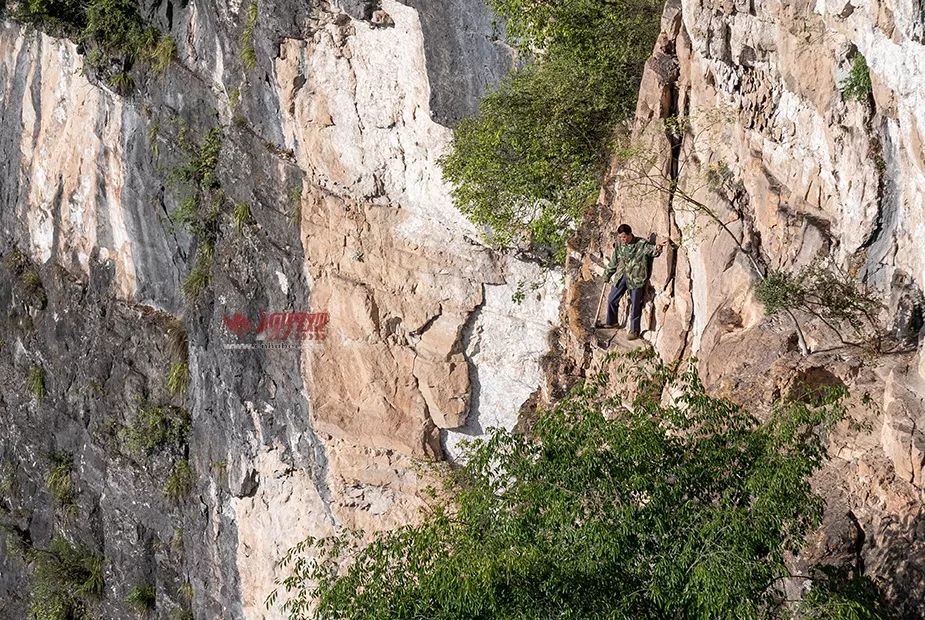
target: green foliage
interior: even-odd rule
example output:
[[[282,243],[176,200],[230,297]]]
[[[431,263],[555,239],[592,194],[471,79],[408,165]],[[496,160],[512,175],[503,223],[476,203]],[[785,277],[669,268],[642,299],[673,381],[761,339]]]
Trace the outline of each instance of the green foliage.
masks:
[[[191,582],[187,580],[185,581],[178,587],[177,594],[188,601],[191,601],[193,597],[193,590]]]
[[[218,189],[217,168],[222,146],[222,131],[220,127],[213,127],[207,133],[200,144],[195,144],[186,140],[185,136],[181,136],[180,141],[188,157],[187,162],[171,170],[171,177],[175,180],[192,185],[197,192],[206,192]]]
[[[795,274],[773,271],[756,287],[756,296],[769,314],[785,310],[799,310],[815,316],[841,335],[843,329],[850,329],[855,336],[873,341],[879,341],[882,337],[877,316],[881,305],[874,292],[836,265],[817,260]]]
[[[229,109],[232,115],[236,114],[237,109],[240,104],[241,98],[241,90],[240,86],[236,86],[228,91],[228,101]]]
[[[784,553],[798,551],[822,513],[823,504],[807,480],[824,460],[824,431],[843,415],[840,392],[833,391],[820,406],[789,402],[777,404],[765,423],[730,402],[708,396],[692,368],[670,383],[667,369],[639,357],[620,371],[620,385],[637,385],[637,396],[628,403],[604,393],[612,384],[605,374],[588,381],[553,409],[540,414],[531,436],[497,430],[471,445],[465,465],[447,483],[456,503],[435,502],[420,523],[380,534],[367,546],[358,545],[359,533],[307,540],[290,551],[282,562],[292,573],[278,584],[292,596],[283,605],[292,618],[389,619],[573,619],[756,618],[780,611],[775,583],[788,574]],[[676,396],[669,405],[660,398],[664,390]],[[275,604],[279,593],[275,590],[266,603]]]
[[[35,291],[42,287],[41,279],[37,271],[33,270],[27,270],[22,275],[20,280],[25,289],[29,291]]]
[[[795,302],[794,291],[797,290],[798,282],[796,278],[782,271],[773,271],[768,274],[766,278],[757,285],[755,291],[757,300],[765,307],[767,314],[773,314],[793,306]]]
[[[54,499],[61,514],[67,518],[73,518],[77,515],[76,494],[72,478],[73,462],[73,456],[66,452],[55,452],[50,455],[50,467],[46,479],[47,486]]]
[[[110,79],[110,83],[119,94],[126,95],[130,93],[134,88],[134,80],[128,72],[122,71],[113,75]]]
[[[196,237],[199,242],[192,268],[182,284],[182,289],[187,299],[192,302],[196,301],[207,288],[211,280],[211,267],[219,231],[219,215],[225,199],[218,180],[217,170],[222,144],[222,130],[218,127],[212,127],[199,145],[186,141],[182,131],[180,139],[189,158],[187,162],[171,170],[171,179],[189,186],[189,195],[170,216],[172,222]]]
[[[177,595],[188,602],[192,601],[193,593],[192,585],[188,580],[183,582],[177,590]],[[194,620],[194,615],[189,607],[176,610],[170,617],[174,620]]]
[[[36,303],[41,307],[45,306],[47,300],[40,274],[26,255],[17,248],[12,248],[4,257],[4,264],[18,283],[25,298]]]
[[[157,31],[152,28],[145,28],[136,5],[130,0],[90,0],[86,5],[86,22],[80,37],[81,42],[99,47],[106,56],[113,57],[124,56],[134,60],[143,51],[157,44]]]
[[[187,444],[191,428],[189,413],[185,409],[164,405],[158,405],[142,400],[133,421],[124,428],[123,437],[126,447],[130,453],[140,457],[167,450],[181,451]]]
[[[188,301],[193,302],[197,301],[208,287],[211,281],[211,264],[212,260],[209,252],[203,252],[201,249],[197,254],[193,267],[182,283],[181,287],[184,294]]]
[[[139,584],[132,588],[125,598],[125,602],[132,607],[141,612],[146,612],[155,610],[156,604],[156,590],[155,586],[148,584]]]
[[[512,295],[511,299],[513,303],[518,305],[522,303],[526,298],[528,291],[533,292],[541,288],[544,282],[542,278],[535,281],[519,280],[515,291]]]
[[[883,599],[882,594],[871,580],[844,566],[822,566],[815,569],[814,578],[809,591],[801,603],[801,619],[806,620],[878,620],[896,616]]]
[[[170,36],[162,35],[154,46],[148,51],[147,56],[151,64],[152,69],[157,73],[163,75],[166,71],[175,55],[177,50],[175,41]]]
[[[256,66],[256,53],[254,45],[254,37],[258,15],[258,4],[254,2],[247,6],[245,22],[240,39],[241,51],[241,59],[243,64],[246,69],[251,69]]]
[[[155,28],[146,25],[139,12],[136,3],[131,0],[20,0],[12,4],[12,15],[17,20],[48,31],[54,35],[70,37],[82,45],[87,54],[87,63],[90,67],[110,75],[110,81],[119,92],[129,92],[135,83],[127,72],[136,61],[147,62],[157,72],[163,72],[175,52],[175,45],[170,37],[160,34]]]
[[[37,620],[92,620],[91,606],[93,600],[101,598],[104,590],[103,567],[103,558],[80,546],[73,545],[60,535],[55,535],[46,550],[31,550],[29,555],[33,563],[34,571],[30,615]]]
[[[550,247],[562,258],[565,241],[598,193],[601,176],[609,160],[613,135],[618,123],[632,114],[644,63],[657,35],[660,6],[649,0],[627,0],[619,2],[588,0],[541,2],[530,0],[491,0],[492,7],[505,18],[510,37],[520,41],[522,48],[536,51],[534,63],[513,72],[500,86],[481,101],[477,115],[458,124],[451,151],[441,160],[445,178],[454,184],[453,195],[458,208],[474,222],[488,227],[487,239],[500,247],[530,241],[535,248]]]
[[[185,395],[189,386],[189,367],[187,361],[178,361],[172,364],[166,379],[166,386],[171,393],[178,396]]]
[[[79,24],[84,23],[84,11],[86,2],[82,0],[25,0],[17,2],[13,1],[9,2],[12,17],[17,20],[38,27],[43,27],[52,34],[58,36],[73,36],[79,32]]]
[[[169,214],[170,220],[173,225],[183,229],[189,231],[197,224],[199,216],[200,197],[194,193],[185,198],[175,210]]]
[[[45,381],[45,372],[41,365],[33,365],[29,371],[26,380],[26,388],[36,401],[41,402],[46,394]]]
[[[176,463],[170,475],[165,483],[164,492],[167,499],[173,504],[178,505],[188,496],[192,489],[193,485],[193,473],[188,461],[184,459]]]
[[[289,218],[291,225],[296,226],[300,225],[302,213],[302,200],[303,190],[301,184],[292,186],[289,191],[290,208],[289,213]]]
[[[849,74],[844,82],[840,85],[842,94],[845,100],[849,100],[866,102],[872,94],[872,85],[869,68],[867,64],[866,59],[859,51],[853,58]]]
[[[231,215],[233,228],[238,235],[242,235],[246,227],[253,223],[253,219],[249,205],[243,202],[237,204],[233,210]]]

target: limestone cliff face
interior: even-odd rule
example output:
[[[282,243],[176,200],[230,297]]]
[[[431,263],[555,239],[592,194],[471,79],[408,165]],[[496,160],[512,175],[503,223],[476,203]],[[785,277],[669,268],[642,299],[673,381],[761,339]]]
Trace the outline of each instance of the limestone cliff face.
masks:
[[[901,0],[869,3],[680,0],[667,3],[662,22],[662,32],[643,79],[633,137],[651,156],[642,175],[638,160],[615,160],[596,213],[590,214],[571,250],[558,381],[599,368],[603,353],[587,329],[598,298],[601,255],[609,255],[619,222],[629,222],[637,233],[671,237],[679,247],[655,261],[643,326],[656,350],[669,362],[694,355],[709,388],[760,410],[777,397],[817,384],[845,384],[853,393],[850,419],[831,436],[832,462],[817,480],[829,503],[826,524],[814,553],[857,557],[866,571],[880,579],[908,617],[919,617],[925,596],[925,547],[922,542],[925,447],[925,373],[921,345],[925,251],[921,243],[925,181],[925,70],[922,5]],[[822,254],[875,289],[884,307],[878,319],[902,345],[889,355],[872,356],[842,342],[832,330],[809,315],[798,317],[810,355],[803,355],[793,323],[785,316],[766,316],[753,291],[759,279],[756,267],[796,272]],[[858,51],[868,60],[873,88],[872,101],[845,101],[840,88]],[[661,119],[680,116],[690,123],[679,138],[667,131]],[[682,191],[707,208],[729,228],[725,231],[708,213],[677,195]],[[645,179],[678,180],[674,194],[669,183],[641,183]]]
[[[671,363],[695,354],[710,388],[760,410],[776,397],[822,383],[843,383],[853,392],[850,418],[831,437],[832,462],[816,481],[830,503],[825,523],[809,554],[855,557],[913,618],[925,596],[922,532],[925,367],[918,340],[924,311],[925,251],[920,244],[925,173],[925,19],[919,2],[894,0],[858,5],[845,2],[668,2],[660,38],[643,80],[634,137],[655,155],[651,165],[727,222],[728,232],[669,192],[641,192],[618,159],[608,175],[598,209],[589,214],[572,244],[564,294],[559,275],[482,247],[478,232],[454,209],[437,164],[453,127],[513,62],[481,0],[411,0],[259,1],[253,41],[256,64],[248,69],[240,58],[247,3],[152,0],[142,4],[144,17],[176,40],[179,54],[162,78],[136,72],[134,93],[125,97],[84,72],[76,45],[4,21],[0,36],[0,516],[9,536],[0,538],[0,617],[24,617],[30,574],[12,542],[43,549],[56,531],[105,557],[106,596],[98,613],[105,618],[129,617],[124,597],[136,584],[156,584],[159,613],[191,610],[196,618],[277,618],[281,613],[264,605],[284,550],[303,538],[342,527],[383,528],[413,520],[427,478],[418,461],[456,458],[459,441],[494,425],[514,426],[524,402],[549,401],[574,381],[599,368],[605,352],[589,329],[598,297],[601,255],[609,252],[618,222],[674,239],[680,246],[656,261],[643,325],[657,351]],[[880,358],[844,345],[820,322],[799,316],[808,355],[802,353],[788,317],[767,317],[754,297],[756,267],[794,271],[822,252],[877,288],[885,305],[880,319],[905,346]],[[222,128],[216,179],[223,197],[206,291],[193,303],[181,290],[205,242],[167,219],[192,191],[173,179],[215,127]],[[329,311],[328,338],[298,349],[235,349],[224,316],[289,310]],[[143,455],[130,447],[126,432],[150,404],[189,409],[190,433],[185,442]],[[857,51],[871,68],[873,102],[846,102],[839,91]],[[72,456],[73,506],[64,506],[48,489],[47,475],[61,452]],[[164,490],[177,465],[189,460],[193,488],[179,500]],[[189,358],[189,390],[172,391],[165,378],[175,361]],[[680,140],[664,132],[658,121],[675,115],[691,119]],[[251,217],[238,233],[231,217],[233,205],[248,205]],[[511,298],[525,283],[528,293],[519,305]]]
[[[560,276],[483,248],[477,231],[454,209],[437,164],[451,137],[451,127],[510,66],[511,54],[496,36],[482,2],[461,0],[439,8],[425,2],[299,2],[260,1],[253,42],[257,66],[246,68],[240,52],[246,2],[146,2],[143,14],[178,43],[178,56],[162,78],[137,73],[135,93],[125,97],[82,73],[83,60],[75,44],[5,22],[0,30],[0,223],[2,334],[0,340],[0,449],[3,521],[17,541],[42,550],[56,531],[105,556],[106,597],[99,611],[104,618],[129,617],[124,596],[136,585],[156,585],[159,613],[191,609],[197,618],[280,617],[265,607],[282,553],[299,540],[341,527],[384,528],[413,519],[425,481],[416,460],[454,458],[458,441],[491,425],[514,425],[520,408],[544,383],[540,363],[559,312]],[[192,190],[173,181],[171,171],[188,163],[213,127],[220,127],[221,149],[215,170],[223,199],[207,287],[197,302],[185,301],[181,288],[204,242],[167,219]],[[229,349],[236,342],[222,318],[237,312],[255,321],[260,313],[286,310],[330,312],[326,339],[300,349]],[[186,444],[141,456],[127,446],[126,433],[146,402],[189,409],[192,429]],[[28,601],[28,570],[7,539],[0,549],[0,616],[23,618]],[[54,453],[72,454],[73,507],[68,515],[45,485]],[[189,459],[193,489],[177,503],[164,490],[178,463]],[[191,373],[187,393],[170,392],[165,379],[171,364],[187,355]],[[252,219],[237,233],[230,217],[233,205],[248,205]],[[45,377],[40,396],[24,388],[36,371]],[[511,301],[521,282],[536,285],[519,305]]]

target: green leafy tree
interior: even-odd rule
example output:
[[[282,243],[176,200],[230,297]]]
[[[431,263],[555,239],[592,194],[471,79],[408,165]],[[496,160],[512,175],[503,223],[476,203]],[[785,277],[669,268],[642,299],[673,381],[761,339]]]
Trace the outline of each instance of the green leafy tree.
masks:
[[[610,158],[612,136],[618,123],[633,112],[644,61],[650,54],[658,29],[659,5],[648,0],[491,0],[491,7],[506,19],[508,37],[535,61],[515,71],[481,101],[477,115],[461,122],[456,130],[451,151],[442,159],[445,179],[453,183],[455,204],[474,222],[486,226],[488,240],[502,247],[528,242],[536,249],[549,248],[560,259],[564,254],[564,242],[598,194],[601,176]]]
[[[817,319],[832,330],[843,344],[861,347],[875,353],[883,353],[897,345],[882,326],[878,316],[882,306],[874,290],[832,261],[816,260],[794,274],[772,270],[756,287],[756,297],[770,314],[788,310],[800,311]]]
[[[530,435],[495,430],[471,446],[467,462],[449,481],[450,505],[436,503],[418,524],[380,534],[364,547],[354,533],[306,541],[291,550],[281,563],[292,572],[279,586],[288,593],[283,605],[292,618],[345,619],[582,619],[749,618],[782,617],[790,610],[779,585],[790,576],[784,554],[798,551],[822,514],[823,503],[807,480],[824,460],[824,430],[842,415],[841,393],[833,391],[814,403],[779,403],[764,423],[733,403],[708,396],[693,369],[671,382],[665,367],[637,358],[618,372],[623,385],[637,386],[631,403],[604,394],[612,385],[605,374],[585,384],[552,409],[540,415]],[[866,611],[873,606],[844,589],[838,594]],[[663,405],[661,394],[675,394],[673,401]],[[279,590],[266,601],[272,605],[279,601]]]

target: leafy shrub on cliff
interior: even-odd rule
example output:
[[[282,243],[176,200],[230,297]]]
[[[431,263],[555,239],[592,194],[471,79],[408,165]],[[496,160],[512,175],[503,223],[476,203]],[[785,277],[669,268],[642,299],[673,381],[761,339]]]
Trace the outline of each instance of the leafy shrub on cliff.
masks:
[[[756,287],[755,291],[757,299],[764,307],[767,314],[773,314],[794,306],[797,302],[801,285],[799,278],[782,271],[771,271]]]
[[[834,264],[817,260],[793,274],[780,271],[772,271],[756,286],[756,296],[769,314],[787,310],[801,311],[815,317],[830,328],[847,344],[861,344],[878,348],[883,345],[884,335],[877,318],[881,305],[874,291]],[[853,337],[857,342],[847,342],[845,336]]]
[[[137,456],[145,456],[164,450],[181,451],[186,446],[191,429],[189,413],[185,409],[164,405],[156,405],[148,401],[141,401],[137,413],[132,421],[124,428],[124,441],[129,452]]]
[[[79,33],[80,24],[85,22],[85,0],[21,0],[8,2],[12,17],[20,21],[43,29],[55,36],[74,36]]]
[[[136,61],[145,62],[158,72],[162,73],[174,55],[176,47],[172,39],[145,23],[140,14],[136,2],[129,0],[20,0],[11,4],[11,14],[15,19],[58,36],[68,37],[81,44],[87,55],[87,64],[114,79],[114,85],[122,92],[129,91],[133,83],[127,72]]]
[[[534,63],[516,70],[481,101],[477,115],[461,122],[456,130],[451,151],[442,160],[445,178],[454,184],[453,195],[458,208],[475,223],[489,226],[488,239],[501,247],[529,241],[536,248],[553,248],[561,259],[565,241],[586,208],[594,202],[611,149],[611,139],[618,123],[632,114],[644,61],[650,55],[657,31],[660,5],[649,0],[602,1],[598,0],[490,0],[490,6],[506,19],[508,35],[526,53],[533,53]]]
[[[37,620],[89,620],[94,617],[91,611],[92,602],[102,597],[104,589],[103,558],[80,546],[73,545],[62,536],[54,535],[47,549],[31,549],[28,555],[34,570],[30,615]]]
[[[289,594],[283,605],[292,618],[387,619],[625,619],[782,617],[788,610],[778,587],[789,574],[784,554],[799,550],[822,514],[823,500],[813,492],[807,479],[824,462],[824,431],[842,415],[839,392],[832,392],[817,406],[793,402],[779,403],[765,423],[733,403],[708,396],[693,369],[666,386],[667,369],[636,359],[637,368],[621,370],[623,384],[638,386],[637,397],[628,404],[602,393],[610,381],[603,374],[573,392],[554,409],[541,413],[530,436],[496,430],[472,446],[465,466],[449,480],[447,490],[455,503],[435,502],[420,523],[377,535],[369,546],[358,545],[359,534],[307,540],[291,550],[281,563],[292,572],[278,586]],[[819,601],[832,586],[822,579],[811,587]],[[843,589],[840,595],[868,610],[874,601],[854,601]],[[663,386],[675,397],[671,404],[662,404]],[[279,600],[278,590],[266,602],[271,606]]]
[[[178,140],[189,158],[187,162],[170,171],[171,179],[187,188],[188,195],[170,215],[171,222],[197,238],[198,244],[190,271],[182,284],[182,290],[189,301],[194,302],[201,296],[211,281],[211,268],[214,257],[215,247],[219,234],[219,219],[225,200],[218,177],[218,166],[223,137],[221,127],[212,127],[198,144],[187,140],[184,130]]]
[[[841,85],[841,90],[843,97],[847,100],[859,101],[863,102],[868,100],[872,93],[872,85],[869,68],[867,64],[866,59],[859,51],[853,58],[851,68],[849,74],[846,79]]]

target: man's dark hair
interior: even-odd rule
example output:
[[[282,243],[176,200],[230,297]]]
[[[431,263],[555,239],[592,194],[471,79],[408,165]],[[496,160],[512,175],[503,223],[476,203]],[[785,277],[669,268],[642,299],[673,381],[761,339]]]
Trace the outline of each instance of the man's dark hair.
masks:
[[[623,233],[628,234],[632,234],[632,230],[630,226],[627,224],[622,224],[618,227],[617,232],[619,234]]]

